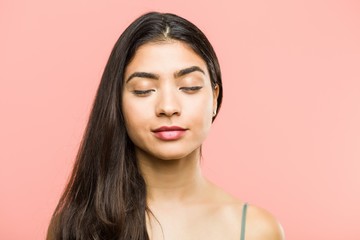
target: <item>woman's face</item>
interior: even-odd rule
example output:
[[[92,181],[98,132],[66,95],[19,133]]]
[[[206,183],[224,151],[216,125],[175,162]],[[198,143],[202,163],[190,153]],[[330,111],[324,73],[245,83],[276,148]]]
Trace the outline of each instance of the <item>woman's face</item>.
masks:
[[[169,41],[157,43],[147,43],[139,47],[132,60],[125,69],[122,107],[128,134],[135,145],[137,154],[146,155],[160,159],[166,160],[183,158],[198,150],[209,132],[212,122],[213,113],[217,105],[218,88],[212,89],[209,75],[206,64],[189,46],[179,41]]]

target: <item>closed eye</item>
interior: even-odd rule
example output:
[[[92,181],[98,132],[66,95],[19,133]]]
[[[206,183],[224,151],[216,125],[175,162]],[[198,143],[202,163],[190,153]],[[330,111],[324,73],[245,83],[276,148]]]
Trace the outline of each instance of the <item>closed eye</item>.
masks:
[[[134,89],[133,94],[140,96],[145,96],[151,94],[149,93],[156,91],[152,89],[149,90],[135,90]]]
[[[182,90],[186,92],[195,92],[201,89],[203,87],[201,86],[192,86],[190,87],[181,87],[180,90]]]

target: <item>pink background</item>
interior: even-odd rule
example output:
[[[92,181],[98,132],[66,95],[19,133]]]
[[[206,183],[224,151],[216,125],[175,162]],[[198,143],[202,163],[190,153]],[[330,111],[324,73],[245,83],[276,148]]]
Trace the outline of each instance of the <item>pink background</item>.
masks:
[[[176,13],[192,21],[202,29],[213,44],[221,62],[225,95],[223,107],[204,148],[203,168],[206,175],[225,189],[249,203],[264,207],[273,213],[283,225],[288,239],[360,239],[360,37],[360,2],[347,0],[331,1],[309,0],[289,1],[283,0],[265,1],[165,1],[155,0],[119,1],[71,0],[56,1],[40,0],[24,1],[0,0],[0,149],[0,239],[43,239],[51,216],[68,177],[103,69],[115,41],[127,25],[142,13],[151,10]]]

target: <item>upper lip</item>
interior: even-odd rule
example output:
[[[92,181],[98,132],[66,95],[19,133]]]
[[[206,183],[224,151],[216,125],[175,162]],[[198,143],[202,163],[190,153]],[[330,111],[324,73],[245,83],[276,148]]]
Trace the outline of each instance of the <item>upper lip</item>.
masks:
[[[182,131],[187,130],[183,128],[178,126],[161,126],[161,127],[154,129],[153,132],[169,131]]]

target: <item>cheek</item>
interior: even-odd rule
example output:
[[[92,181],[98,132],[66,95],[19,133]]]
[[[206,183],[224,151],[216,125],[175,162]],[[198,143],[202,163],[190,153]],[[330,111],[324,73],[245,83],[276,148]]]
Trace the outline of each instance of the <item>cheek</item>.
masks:
[[[188,103],[187,104],[187,105],[189,109],[189,115],[193,117],[191,117],[193,122],[200,126],[202,126],[202,129],[206,130],[207,129],[211,126],[212,120],[212,99],[209,94],[206,94],[205,96],[201,98],[196,101],[192,101]]]
[[[124,118],[125,122],[125,125],[129,134],[129,135],[134,132],[136,132],[142,128],[142,127],[146,127],[146,123],[148,122],[150,114],[149,113],[150,109],[145,105],[138,101],[127,100],[123,101],[123,106],[122,104]]]

